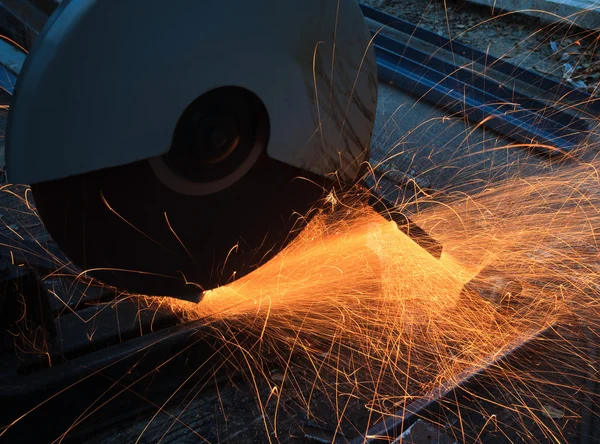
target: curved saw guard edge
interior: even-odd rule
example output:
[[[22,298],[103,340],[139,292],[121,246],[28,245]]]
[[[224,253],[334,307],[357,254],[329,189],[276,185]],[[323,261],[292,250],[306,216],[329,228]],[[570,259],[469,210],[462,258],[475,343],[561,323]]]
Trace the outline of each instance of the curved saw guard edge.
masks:
[[[146,0],[142,8],[138,0],[101,1],[97,0],[73,0],[63,4],[48,23],[27,59],[19,77],[7,135],[7,169],[11,182],[28,184],[48,181],[159,156],[168,152],[177,120],[188,105],[206,91],[225,85],[244,87],[255,93],[263,102],[269,114],[271,131],[267,152],[270,157],[323,176],[336,173],[342,181],[356,179],[362,162],[368,159],[368,150],[377,100],[377,68],[368,30],[358,5],[354,0],[281,0],[200,2],[196,0],[179,0],[166,6],[162,0]]]

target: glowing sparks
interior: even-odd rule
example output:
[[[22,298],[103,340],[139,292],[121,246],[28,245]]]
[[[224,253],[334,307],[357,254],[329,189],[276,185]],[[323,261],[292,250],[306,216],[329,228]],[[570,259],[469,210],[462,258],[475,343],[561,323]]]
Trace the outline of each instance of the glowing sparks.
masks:
[[[261,350],[279,350],[281,366],[291,373],[290,355],[304,356],[314,371],[309,384],[335,401],[342,387],[365,402],[372,414],[371,422],[394,413],[421,396],[427,397],[441,386],[450,388],[569,315],[584,313],[591,323],[596,319],[599,268],[595,226],[600,222],[600,183],[592,165],[580,164],[551,174],[508,180],[467,196],[461,195],[434,199],[413,219],[431,232],[445,247],[439,261],[371,209],[353,201],[318,215],[287,249],[258,270],[229,285],[206,293],[202,302],[197,306],[167,299],[167,303],[187,320],[200,318],[222,330],[224,322],[234,331],[244,330],[244,339],[229,338],[259,362]],[[339,409],[337,421],[342,422],[345,409]],[[328,380],[337,380],[335,388],[324,383]]]

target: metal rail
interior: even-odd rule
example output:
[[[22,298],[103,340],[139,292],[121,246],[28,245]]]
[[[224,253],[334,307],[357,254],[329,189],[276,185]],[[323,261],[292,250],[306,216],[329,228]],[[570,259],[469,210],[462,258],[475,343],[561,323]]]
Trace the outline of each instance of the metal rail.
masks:
[[[587,93],[574,89],[567,85],[556,81],[549,77],[540,75],[530,70],[525,69],[464,44],[447,38],[421,27],[363,4],[359,5],[365,17],[413,38],[418,39],[438,47],[442,50],[447,51],[471,61],[473,65],[484,65],[486,70],[492,70],[535,87],[546,91],[563,100],[570,100],[583,106],[591,112],[600,113],[600,99],[594,99]]]
[[[376,53],[380,79],[457,115],[461,115],[513,140],[543,151],[551,155],[568,153],[581,145],[587,135],[588,125],[585,120],[518,92],[507,88],[492,78],[475,71],[476,65],[485,62],[485,71],[496,70],[535,86],[542,86],[554,95],[560,94],[560,99],[577,98],[585,108],[600,114],[600,104],[588,95],[552,80],[499,60],[493,57],[363,5],[363,11],[366,17],[391,27],[396,30],[448,50],[470,59],[471,63],[459,66],[418,50],[379,33],[374,33],[373,43]]]
[[[441,401],[451,393],[461,388],[465,388],[470,384],[477,384],[477,378],[483,375],[486,370],[492,366],[497,366],[507,361],[514,352],[525,347],[534,340],[549,331],[551,326],[532,333],[526,340],[516,341],[505,348],[501,354],[490,357],[489,361],[467,368],[461,373],[455,376],[454,381],[449,381],[441,384],[434,389],[405,406],[402,410],[397,412],[390,418],[381,422],[369,429],[367,433],[352,440],[350,444],[387,444],[398,437],[428,411],[434,410],[440,406]]]

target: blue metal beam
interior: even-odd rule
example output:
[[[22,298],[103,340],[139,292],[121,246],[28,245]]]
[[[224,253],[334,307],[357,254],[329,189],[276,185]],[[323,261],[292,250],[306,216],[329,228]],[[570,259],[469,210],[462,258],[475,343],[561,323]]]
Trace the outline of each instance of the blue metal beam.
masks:
[[[473,70],[484,64],[486,72],[495,71],[549,92],[561,100],[577,100],[583,112],[600,113],[600,102],[585,93],[518,67],[414,25],[366,6],[361,5],[366,17],[406,34],[411,38],[417,38],[467,59],[466,65],[458,66],[408,46],[381,34],[374,34],[373,42],[376,52],[380,79],[449,111],[463,116],[520,143],[526,144],[551,155],[564,154],[580,146],[587,134],[588,126],[585,120],[504,86],[490,77]]]

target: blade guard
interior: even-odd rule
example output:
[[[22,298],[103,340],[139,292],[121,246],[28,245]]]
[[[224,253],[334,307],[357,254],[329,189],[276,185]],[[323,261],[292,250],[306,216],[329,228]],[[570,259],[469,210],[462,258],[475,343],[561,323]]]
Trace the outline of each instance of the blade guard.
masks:
[[[268,111],[271,129],[267,152],[270,157],[323,176],[336,173],[341,180],[354,181],[359,173],[362,162],[368,159],[368,149],[377,100],[376,64],[369,33],[355,0],[303,0],[282,2],[278,0],[200,2],[196,0],[179,0],[166,6],[162,0],[129,0],[114,2],[95,0],[71,0],[63,4],[48,23],[24,64],[17,85],[7,133],[7,170],[10,182],[31,184],[72,176],[163,155],[168,151],[177,121],[187,106],[206,91],[225,85],[245,87],[260,98]],[[344,44],[333,45],[336,38]]]

